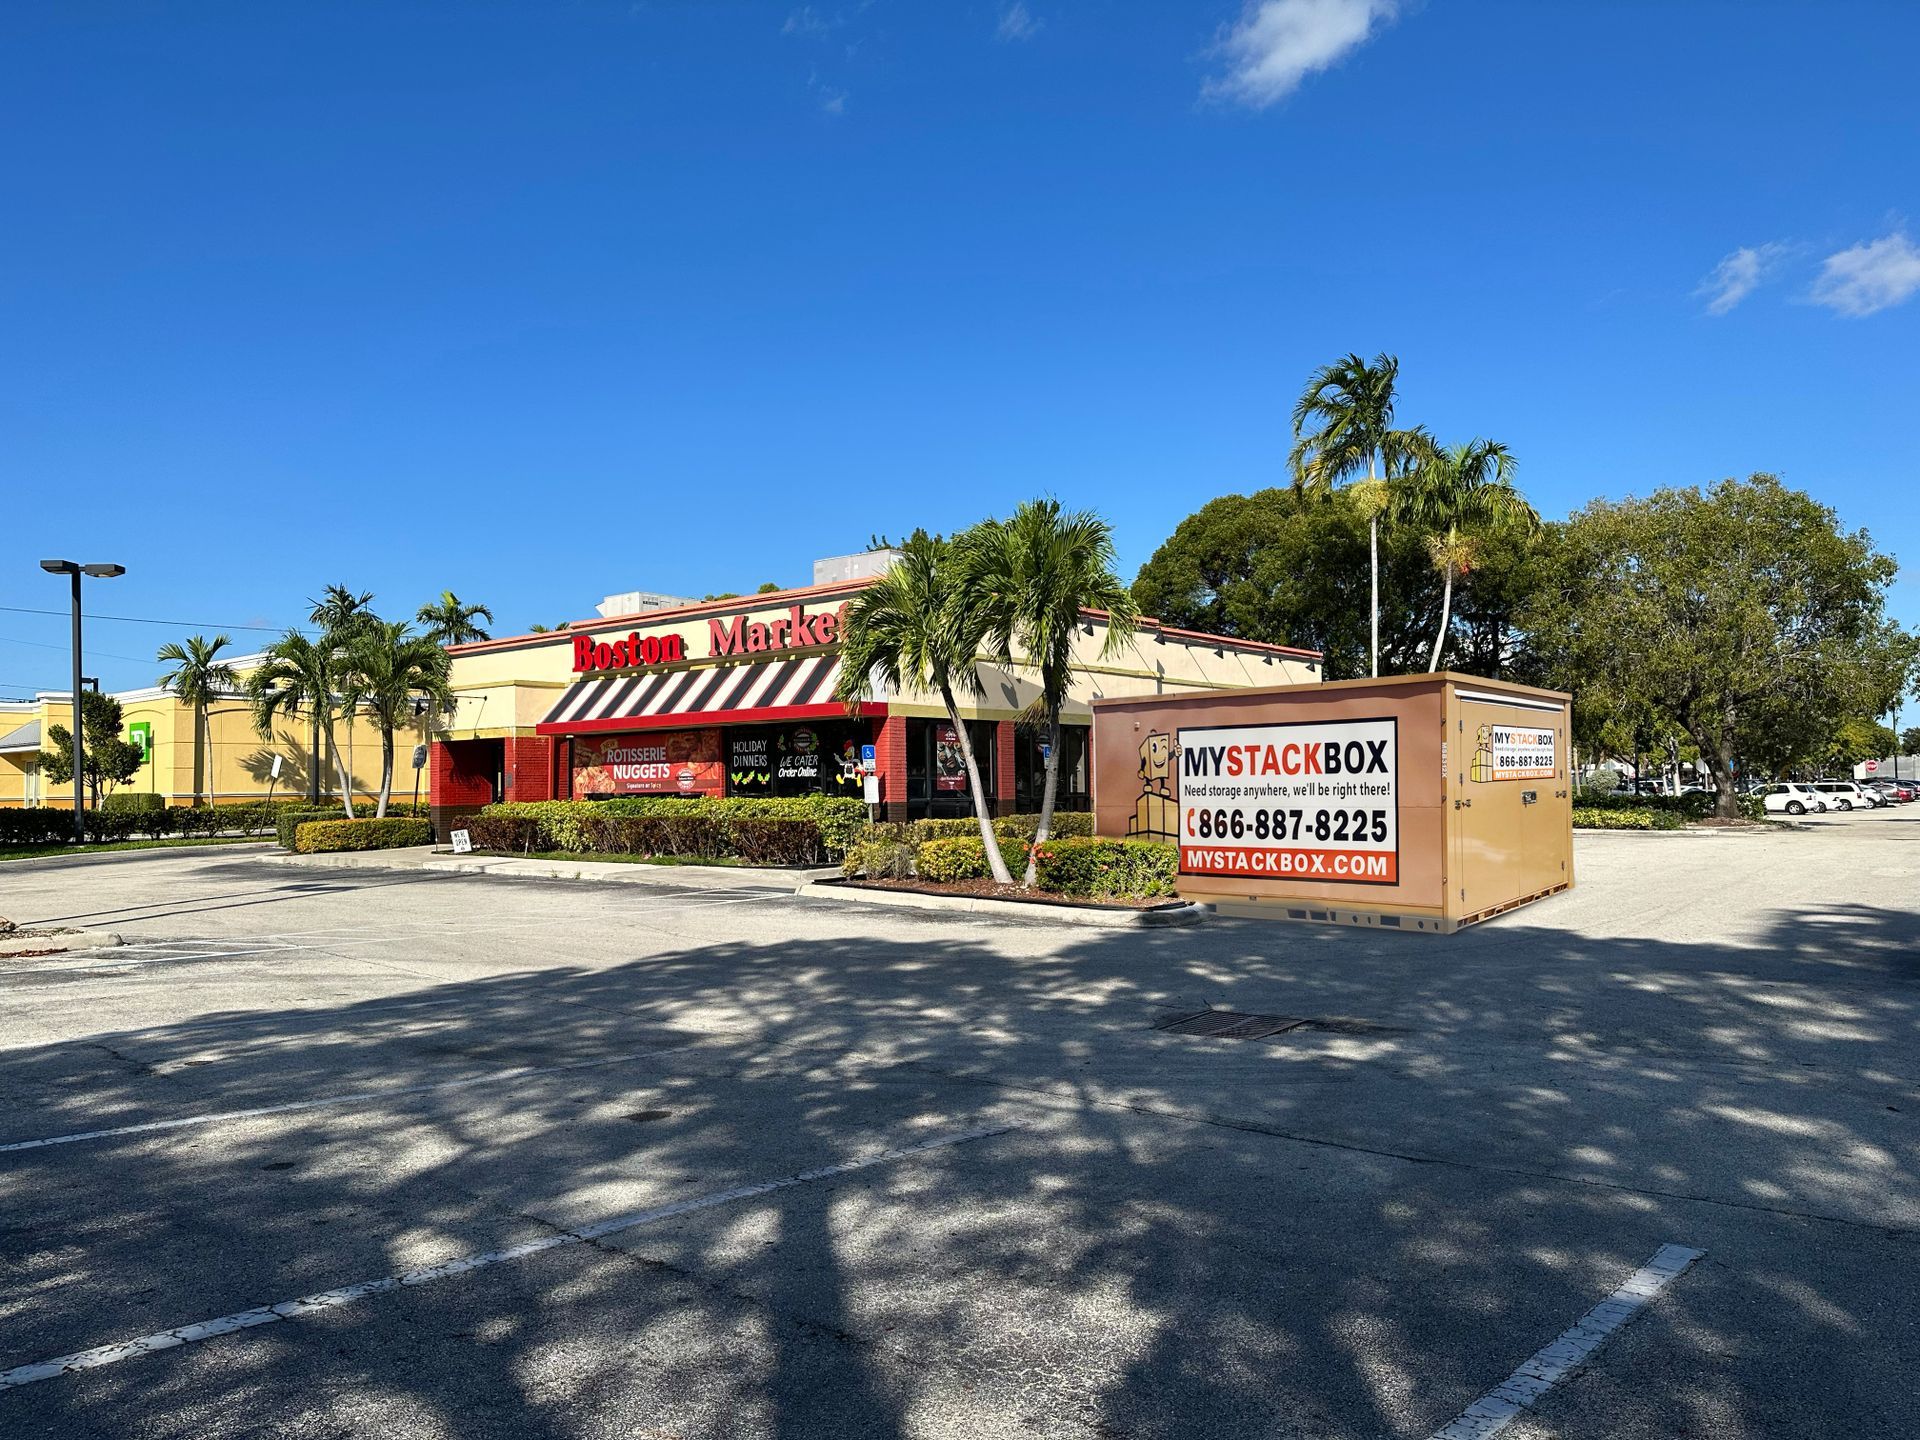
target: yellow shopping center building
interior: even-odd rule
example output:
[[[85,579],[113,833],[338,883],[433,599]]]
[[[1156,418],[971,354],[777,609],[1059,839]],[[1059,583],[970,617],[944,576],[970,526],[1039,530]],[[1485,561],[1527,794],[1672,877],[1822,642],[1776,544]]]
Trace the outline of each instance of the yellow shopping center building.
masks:
[[[122,737],[140,745],[147,757],[132,779],[114,788],[116,792],[139,791],[161,794],[169,804],[185,806],[211,798],[214,804],[314,794],[316,744],[310,716],[277,719],[270,736],[259,735],[244,695],[224,696],[209,705],[205,734],[197,723],[194,709],[160,686],[114,693],[123,708]],[[72,728],[72,700],[67,692],[38,692],[32,700],[0,701],[0,806],[72,807],[72,780],[56,784],[45,775],[39,753],[54,750],[50,727]],[[381,779],[381,736],[374,723],[340,717],[335,721],[335,738],[356,799],[375,799]],[[414,783],[410,753],[426,736],[418,729],[395,734],[394,799],[410,799]],[[321,741],[317,795],[337,799],[339,788],[334,766]],[[255,653],[229,661],[242,678],[265,658]],[[426,775],[421,772],[421,800],[426,800]]]

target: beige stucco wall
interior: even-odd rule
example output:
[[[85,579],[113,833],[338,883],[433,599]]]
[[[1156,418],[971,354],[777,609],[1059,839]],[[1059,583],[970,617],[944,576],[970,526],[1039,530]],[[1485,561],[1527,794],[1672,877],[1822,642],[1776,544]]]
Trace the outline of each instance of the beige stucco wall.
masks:
[[[121,693],[124,739],[135,722],[146,721],[152,726],[153,756],[120,790],[157,792],[175,804],[192,804],[197,793],[204,798],[207,780],[196,783],[196,751],[203,752],[215,801],[225,802],[307,794],[311,744],[311,722],[303,717],[280,723],[267,738],[257,733],[244,699],[236,697],[210,706],[211,746],[196,738],[193,711],[166,692],[151,689]],[[336,721],[336,736],[343,760],[349,761],[355,796],[369,799],[377,795],[382,768],[379,729],[368,720]],[[51,748],[50,726],[71,727],[71,701],[63,696],[43,697],[29,704],[0,706],[0,739],[36,719],[40,722],[43,747]],[[20,805],[32,801],[31,755],[0,755],[0,805]],[[411,751],[424,737],[418,726],[395,733],[394,794],[406,798],[412,791]],[[71,782],[56,784],[40,775],[38,803],[62,807],[71,805]],[[321,768],[322,794],[334,796],[339,788],[330,760]],[[277,753],[284,759],[279,782],[270,786],[271,758]],[[427,781],[423,771],[421,793],[424,801]]]
[[[580,635],[608,644],[631,635],[678,638],[687,660],[655,669],[699,668],[737,660],[711,656],[713,624],[768,623],[787,616],[796,604],[809,616],[836,611],[863,586],[853,582],[708,604],[649,615],[579,622],[569,631],[508,638],[454,649],[452,680],[458,704],[444,735],[457,739],[529,734],[569,687],[584,677],[573,671],[574,639]],[[1317,681],[1321,672],[1317,656],[1178,632],[1149,622],[1108,654],[1106,621],[1090,612],[1076,638],[1072,664],[1074,683],[1063,717],[1073,723],[1090,723],[1092,700],[1133,695],[1180,694]],[[962,701],[969,714],[991,719],[1015,718],[1037,695],[1036,676],[1019,665],[1008,669],[983,656],[979,668],[985,694],[977,701]],[[937,695],[908,692],[870,695],[897,714],[944,714]],[[769,652],[759,659],[820,652],[829,646]]]

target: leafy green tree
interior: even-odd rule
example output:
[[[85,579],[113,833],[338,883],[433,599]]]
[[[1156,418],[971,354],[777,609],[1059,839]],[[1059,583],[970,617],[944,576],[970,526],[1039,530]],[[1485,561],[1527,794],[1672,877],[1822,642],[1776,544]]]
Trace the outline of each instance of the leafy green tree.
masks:
[[[1436,671],[1450,628],[1454,577],[1470,569],[1490,533],[1529,535],[1539,531],[1540,518],[1512,483],[1513,459],[1504,444],[1477,439],[1446,450],[1432,450],[1421,457],[1411,475],[1396,488],[1390,510],[1395,520],[1423,534],[1434,567],[1443,577],[1441,612],[1427,668],[1429,673]]]
[[[1041,812],[1035,839],[1036,847],[1049,837],[1057,793],[1061,738],[1060,714],[1070,686],[1072,651],[1086,610],[1106,611],[1106,636],[1101,653],[1108,656],[1132,638],[1138,611],[1129,588],[1115,575],[1111,525],[1090,511],[1065,512],[1056,499],[1023,502],[1009,519],[982,521],[958,539],[958,583],[976,606],[982,636],[1002,663],[1026,665],[1039,675],[1037,708],[1048,736]],[[1022,885],[1033,886],[1037,862],[1030,852]]]
[[[1131,590],[1140,612],[1180,627],[1265,643],[1297,646],[1322,652],[1328,679],[1355,678],[1370,673],[1370,525],[1350,487],[1319,498],[1282,487],[1215,498],[1185,519],[1140,570]],[[1439,613],[1440,584],[1416,535],[1390,528],[1378,536],[1380,612],[1379,659],[1390,673],[1418,665]]]
[[[976,664],[985,625],[970,588],[957,581],[955,547],[945,539],[917,529],[899,548],[901,557],[849,602],[841,633],[841,673],[836,696],[856,712],[871,676],[878,676],[889,688],[937,692],[958,740],[992,878],[1005,885],[1012,882],[991,826],[990,811],[977,760],[956,696],[961,693],[977,698],[985,692]]]
[[[174,667],[159,679],[159,684],[193,709],[195,726],[194,797],[197,805],[204,788],[209,803],[213,803],[214,789],[209,706],[222,697],[236,693],[240,683],[232,666],[218,658],[219,652],[231,643],[229,635],[219,634],[210,641],[202,635],[190,636],[184,645],[172,641],[158,648],[156,660]]]
[[[411,721],[416,698],[425,702],[429,716],[451,704],[450,659],[442,645],[430,636],[413,632],[405,622],[377,622],[357,627],[343,645],[338,659],[342,714],[368,716],[381,735],[382,774],[375,815],[383,818],[390,798],[395,762],[394,732]]]
[[[1734,787],[1736,756],[1774,772],[1805,752],[1805,726],[1831,729],[1849,715],[1878,716],[1911,681],[1913,641],[1883,619],[1884,593],[1897,571],[1892,559],[1875,551],[1865,531],[1843,532],[1833,511],[1765,473],[1712,486],[1663,489],[1643,499],[1593,502],[1556,530],[1543,580],[1519,618],[1545,674],[1574,693],[1576,716],[1592,695],[1615,713],[1648,716],[1686,734],[1714,778],[1721,816],[1739,814]]]
[[[1343,481],[1358,480],[1355,498],[1368,523],[1370,591],[1370,675],[1379,674],[1379,525],[1391,504],[1391,481],[1430,451],[1432,443],[1422,430],[1401,430],[1394,427],[1395,393],[1399,363],[1397,357],[1379,353],[1370,364],[1352,353],[1316,371],[1292,409],[1295,442],[1289,457],[1296,490],[1324,493]]]
[[[132,780],[146,760],[144,748],[122,736],[123,708],[115,697],[96,691],[81,691],[81,723],[83,730],[83,780],[91,806],[97,807],[105,794],[111,793],[116,786]],[[50,723],[47,734],[53,748],[39,752],[38,758],[42,771],[54,784],[71,784],[74,774],[73,737],[68,727]]]
[[[1900,733],[1900,748],[1899,753],[1903,755],[1920,755],[1920,727],[1910,727]]]
[[[494,623],[494,616],[487,606],[477,603],[469,604],[461,602],[452,590],[443,590],[437,600],[420,607],[416,619],[425,629],[425,636],[437,645],[448,646],[484,641],[490,638],[490,632],[478,623],[483,618],[487,625]]]
[[[305,715],[312,719],[321,744],[332,758],[340,788],[340,798],[347,818],[352,818],[351,782],[336,742],[336,717],[339,712],[344,641],[326,633],[316,640],[291,630],[266,649],[262,665],[247,674],[244,686],[256,732],[268,739],[277,720]],[[352,634],[365,628],[366,620],[353,620],[347,627]]]

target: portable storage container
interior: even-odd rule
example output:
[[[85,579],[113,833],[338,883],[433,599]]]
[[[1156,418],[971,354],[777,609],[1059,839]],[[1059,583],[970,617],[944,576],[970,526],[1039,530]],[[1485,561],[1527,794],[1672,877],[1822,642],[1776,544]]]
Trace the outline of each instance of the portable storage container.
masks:
[[[1573,885],[1568,699],[1563,693],[1443,671],[1437,674],[1094,701],[1094,802],[1097,833],[1174,841],[1180,847],[1180,894],[1234,914],[1450,932]]]

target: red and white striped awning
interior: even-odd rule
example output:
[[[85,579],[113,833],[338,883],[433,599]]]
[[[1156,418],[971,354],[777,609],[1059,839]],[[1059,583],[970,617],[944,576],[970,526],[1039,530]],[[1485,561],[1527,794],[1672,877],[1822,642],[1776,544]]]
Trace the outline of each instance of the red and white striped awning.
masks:
[[[833,697],[842,671],[838,655],[829,654],[579,681],[572,686],[536,727],[536,733],[548,735],[674,727],[713,723],[775,722],[807,718],[825,718],[847,714],[845,705]],[[884,707],[863,703],[861,713],[884,713]]]

